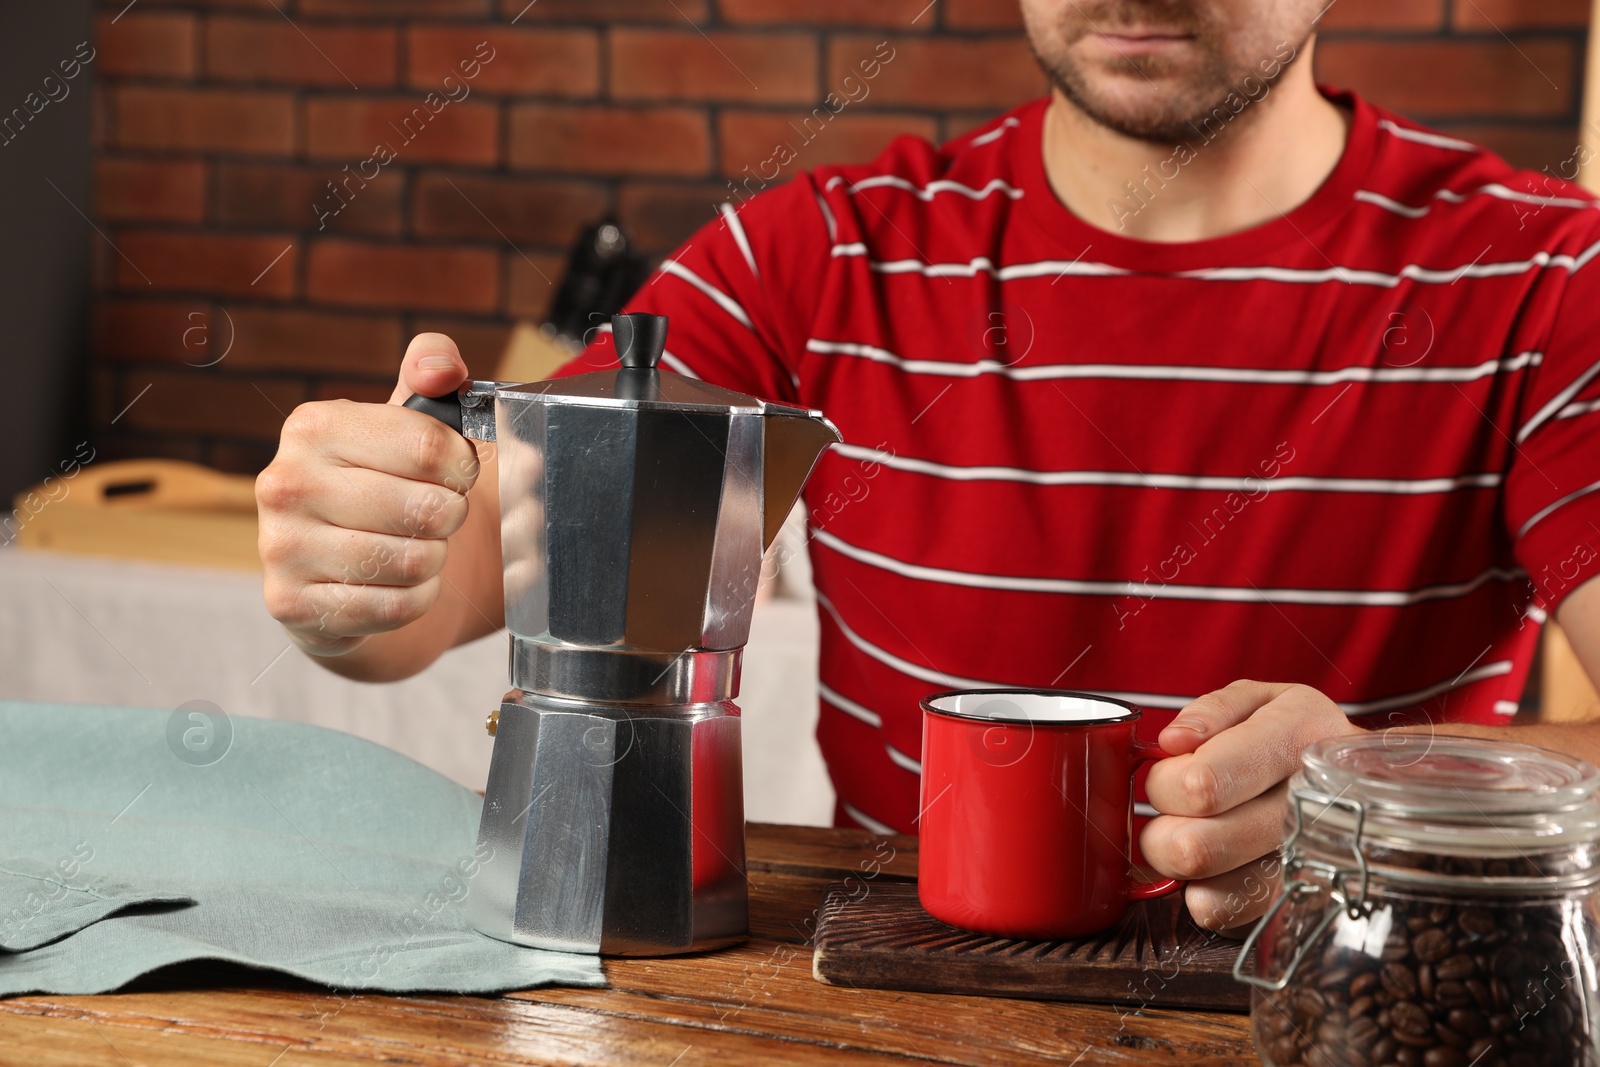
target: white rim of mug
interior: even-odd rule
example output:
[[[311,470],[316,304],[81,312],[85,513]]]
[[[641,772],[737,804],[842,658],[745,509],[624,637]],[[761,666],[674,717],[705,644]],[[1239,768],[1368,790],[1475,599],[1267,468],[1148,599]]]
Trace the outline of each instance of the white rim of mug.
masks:
[[[1078,728],[1137,722],[1144,714],[1141,708],[1127,701],[1089,692],[1043,688],[1011,687],[1004,688],[962,689],[941,691],[925,696],[919,704],[925,713],[968,722],[1048,728]],[[1123,712],[1093,719],[1049,720],[971,714],[934,706],[935,702],[948,698],[985,697],[1024,696],[1050,698],[1073,698],[1120,708]]]

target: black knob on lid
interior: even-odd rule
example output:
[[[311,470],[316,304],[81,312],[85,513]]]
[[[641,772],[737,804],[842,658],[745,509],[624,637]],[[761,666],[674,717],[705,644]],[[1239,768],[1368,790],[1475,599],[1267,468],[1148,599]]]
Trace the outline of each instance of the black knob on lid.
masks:
[[[636,369],[655,369],[663,354],[668,322],[667,317],[643,313],[628,313],[612,316],[614,341],[622,367]]]

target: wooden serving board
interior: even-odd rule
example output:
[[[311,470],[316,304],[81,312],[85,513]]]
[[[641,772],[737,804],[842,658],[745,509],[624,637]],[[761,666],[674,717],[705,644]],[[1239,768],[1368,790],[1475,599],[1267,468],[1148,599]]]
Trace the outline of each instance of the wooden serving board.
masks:
[[[1231,976],[1241,943],[1197,928],[1182,908],[1180,894],[1131,905],[1119,926],[1093,937],[1061,941],[1022,941],[968,933],[931,918],[920,906],[914,882],[859,883],[831,887],[825,894],[814,943],[813,972],[821,983],[856,987],[1106,1003],[1128,1006],[1248,1011],[1250,988]]]

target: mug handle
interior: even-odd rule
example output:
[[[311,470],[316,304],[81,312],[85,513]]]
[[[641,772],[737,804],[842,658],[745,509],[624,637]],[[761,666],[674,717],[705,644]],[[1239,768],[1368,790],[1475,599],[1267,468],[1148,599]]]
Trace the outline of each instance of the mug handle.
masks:
[[[1143,901],[1165,896],[1182,889],[1187,884],[1186,880],[1168,878],[1155,881],[1136,880],[1129,886],[1128,901]],[[1142,763],[1167,758],[1171,755],[1161,748],[1159,744],[1135,739],[1133,743],[1133,753],[1135,760]]]

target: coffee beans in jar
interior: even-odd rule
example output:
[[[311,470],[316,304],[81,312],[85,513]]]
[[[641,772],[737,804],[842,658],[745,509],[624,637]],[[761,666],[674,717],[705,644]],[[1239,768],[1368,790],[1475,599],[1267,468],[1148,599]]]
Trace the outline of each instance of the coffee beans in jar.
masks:
[[[1323,742],[1307,751],[1304,768],[1291,784],[1292,805],[1282,897],[1252,936],[1240,961],[1240,977],[1256,985],[1251,1025],[1258,1050],[1267,1067],[1555,1067],[1600,1065],[1595,966],[1600,950],[1600,852],[1600,772],[1579,760],[1529,747],[1458,738],[1377,735]]]

